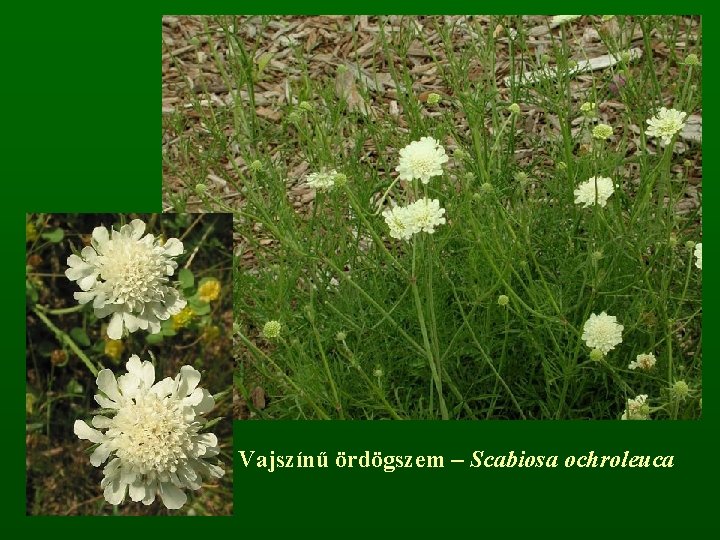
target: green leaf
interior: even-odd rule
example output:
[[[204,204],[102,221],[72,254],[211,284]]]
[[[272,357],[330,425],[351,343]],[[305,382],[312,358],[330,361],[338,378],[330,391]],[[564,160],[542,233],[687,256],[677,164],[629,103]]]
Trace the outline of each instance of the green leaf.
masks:
[[[66,389],[67,394],[74,394],[78,395],[83,393],[83,386],[75,379],[71,379],[67,384]]]
[[[210,313],[211,309],[209,304],[200,300],[195,296],[190,298],[188,302],[192,310],[196,316],[201,316]]]
[[[26,280],[26,294],[29,299],[30,299],[32,303],[37,303],[39,298],[37,290],[29,280]]]
[[[164,338],[162,334],[148,334],[146,338],[147,343],[152,345],[156,345],[162,343]]]
[[[169,325],[161,328],[161,335],[171,337],[169,336],[174,336],[178,333],[177,332],[173,325]]]
[[[274,54],[266,52],[261,55],[257,60],[257,78],[261,77],[263,72],[271,60]]]
[[[183,289],[187,289],[193,287],[195,281],[193,273],[189,269],[183,268],[178,272],[178,277],[180,284]]]
[[[51,231],[47,232],[41,234],[41,237],[53,243],[58,243],[62,241],[64,237],[64,229],[58,228]]]
[[[87,334],[83,328],[75,327],[70,330],[70,337],[78,344],[85,347],[90,346],[90,340]]]

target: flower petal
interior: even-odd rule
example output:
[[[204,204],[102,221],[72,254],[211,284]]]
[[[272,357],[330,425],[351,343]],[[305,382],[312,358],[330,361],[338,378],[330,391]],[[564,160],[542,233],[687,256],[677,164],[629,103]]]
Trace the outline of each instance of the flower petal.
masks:
[[[145,230],[146,225],[142,220],[138,219],[134,219],[130,224],[132,231],[131,237],[135,240],[139,240],[142,236]]]
[[[99,394],[94,396],[95,401],[104,409],[119,409],[119,404],[102,395]]]
[[[189,365],[181,366],[180,373],[180,383],[178,387],[178,395],[184,398],[192,393],[198,385],[201,378],[201,373]]]
[[[123,315],[123,321],[127,330],[131,333],[136,331],[139,327],[139,321],[137,317],[129,312],[125,312]]]
[[[118,389],[117,381],[111,370],[107,369],[103,369],[98,374],[96,381],[98,388],[108,397],[114,401],[120,401],[122,397]]]
[[[105,436],[99,431],[90,427],[85,421],[80,420],[76,420],[74,424],[74,434],[81,439],[85,440],[89,440],[94,443],[101,443],[105,440]]]
[[[188,499],[185,493],[173,484],[168,482],[162,482],[159,489],[159,493],[163,503],[168,509],[178,509],[182,507]]]
[[[103,429],[109,428],[111,424],[111,419],[102,415],[98,415],[93,417],[92,421],[92,425],[96,428]]]
[[[171,378],[167,377],[153,385],[150,391],[160,397],[168,396],[172,394],[175,388],[175,381]]]
[[[93,466],[98,467],[104,463],[108,458],[113,449],[112,443],[109,440],[100,444],[90,456],[90,461]]]
[[[147,488],[145,483],[141,481],[136,481],[129,485],[129,495],[132,501],[139,502],[146,498],[147,494]]]
[[[118,478],[113,481],[108,483],[105,488],[104,492],[104,496],[107,501],[111,504],[118,505],[124,500],[127,489],[127,484],[122,483]]]
[[[181,255],[184,251],[184,247],[182,242],[176,238],[169,238],[164,245],[165,255],[172,257]]]
[[[147,361],[141,362],[137,355],[132,355],[126,364],[127,371],[135,376],[145,384],[146,388],[152,387],[155,379],[155,372],[154,367],[151,362]]]
[[[108,326],[107,331],[107,335],[112,339],[118,340],[122,338],[123,326],[123,317],[121,312],[115,312],[112,317]]]
[[[93,242],[100,246],[103,246],[109,240],[109,236],[108,229],[103,226],[94,228],[92,234],[92,238]]]
[[[87,291],[91,289],[96,283],[96,278],[97,274],[94,273],[77,281],[78,285],[83,291]]]
[[[211,411],[215,405],[214,399],[207,389],[203,389],[203,399],[198,405],[194,406],[195,413],[201,415]]]
[[[146,484],[146,496],[142,500],[143,505],[150,505],[155,500],[157,491],[157,481],[154,480]]]
[[[84,292],[79,291],[74,293],[74,297],[79,303],[79,304],[83,305],[87,303],[96,298],[96,292],[92,291]]]

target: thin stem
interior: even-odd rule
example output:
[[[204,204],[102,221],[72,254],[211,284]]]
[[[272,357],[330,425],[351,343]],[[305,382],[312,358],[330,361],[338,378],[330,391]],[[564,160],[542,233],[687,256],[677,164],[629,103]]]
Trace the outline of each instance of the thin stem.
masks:
[[[315,324],[314,317],[310,316],[310,321],[318,348],[323,362],[324,367],[331,389],[335,403],[335,407],[341,419],[344,419],[344,413],[339,397],[336,384],[329,366],[329,363],[324,351],[319,333]]]
[[[413,239],[413,255],[411,284],[415,301],[416,309],[425,348],[425,352],[428,360],[436,390],[438,394],[439,403],[443,420],[449,419],[449,415],[443,394],[442,383],[434,358],[431,345],[429,341],[427,328],[422,307],[422,303],[417,285],[416,270],[416,238]]]
[[[47,316],[39,309],[39,306],[35,306],[33,310],[43,323],[54,333],[58,340],[67,345],[83,362],[90,371],[93,376],[97,376],[98,370],[91,361],[72,339],[68,334],[61,330],[51,322]]]

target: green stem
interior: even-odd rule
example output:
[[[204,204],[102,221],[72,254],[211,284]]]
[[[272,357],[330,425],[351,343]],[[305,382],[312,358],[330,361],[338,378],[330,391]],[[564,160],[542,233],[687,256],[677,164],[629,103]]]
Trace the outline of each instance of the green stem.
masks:
[[[35,307],[40,310],[48,314],[53,315],[61,315],[75,313],[82,311],[86,305],[79,305],[71,307],[66,308],[52,309],[47,308],[41,305],[36,305]]]
[[[35,306],[33,310],[43,323],[53,332],[60,342],[65,344],[79,357],[94,376],[97,376],[98,370],[91,361],[72,339],[68,334],[61,330],[51,322],[48,318],[39,308],[39,306]]]
[[[329,366],[329,363],[324,351],[319,333],[315,324],[314,316],[309,317],[313,332],[323,363],[324,367],[331,389],[335,403],[335,407],[341,419],[344,419],[344,413],[339,397],[336,385]]]
[[[442,419],[445,420],[449,419],[449,415],[443,394],[442,383],[434,357],[429,339],[419,291],[417,284],[416,269],[416,238],[413,239],[413,250],[412,271],[411,284],[415,301],[418,319],[420,325],[425,351],[431,371],[434,383],[438,396]]]
[[[256,346],[242,333],[237,334],[240,339],[255,355],[260,357],[273,367],[282,378],[301,396],[308,401],[319,416],[324,420],[330,420],[330,418],[325,411],[318,406],[310,397],[306,395],[305,391],[298,387],[292,379],[284,373],[284,371],[264,352]]]

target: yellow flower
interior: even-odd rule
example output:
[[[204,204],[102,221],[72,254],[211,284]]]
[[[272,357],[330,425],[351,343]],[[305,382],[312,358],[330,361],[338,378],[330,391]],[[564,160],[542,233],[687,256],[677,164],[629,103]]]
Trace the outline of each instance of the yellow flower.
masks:
[[[34,242],[38,237],[38,232],[34,224],[30,222],[26,223],[26,242]]]
[[[124,350],[124,345],[121,340],[115,340],[109,339],[105,341],[104,354],[110,358],[115,361],[119,360]]]
[[[208,303],[218,298],[220,293],[221,287],[220,282],[214,278],[210,278],[201,284],[198,289],[198,296],[200,300]]]
[[[33,413],[35,403],[37,400],[36,396],[32,393],[26,392],[26,414],[29,414],[28,415]]]
[[[203,332],[202,336],[203,342],[210,343],[216,340],[220,336],[221,332],[219,327],[215,325],[211,325],[206,327]]]
[[[172,323],[175,330],[186,327],[193,317],[194,313],[192,309],[188,306],[187,306],[178,313],[172,317]]]

